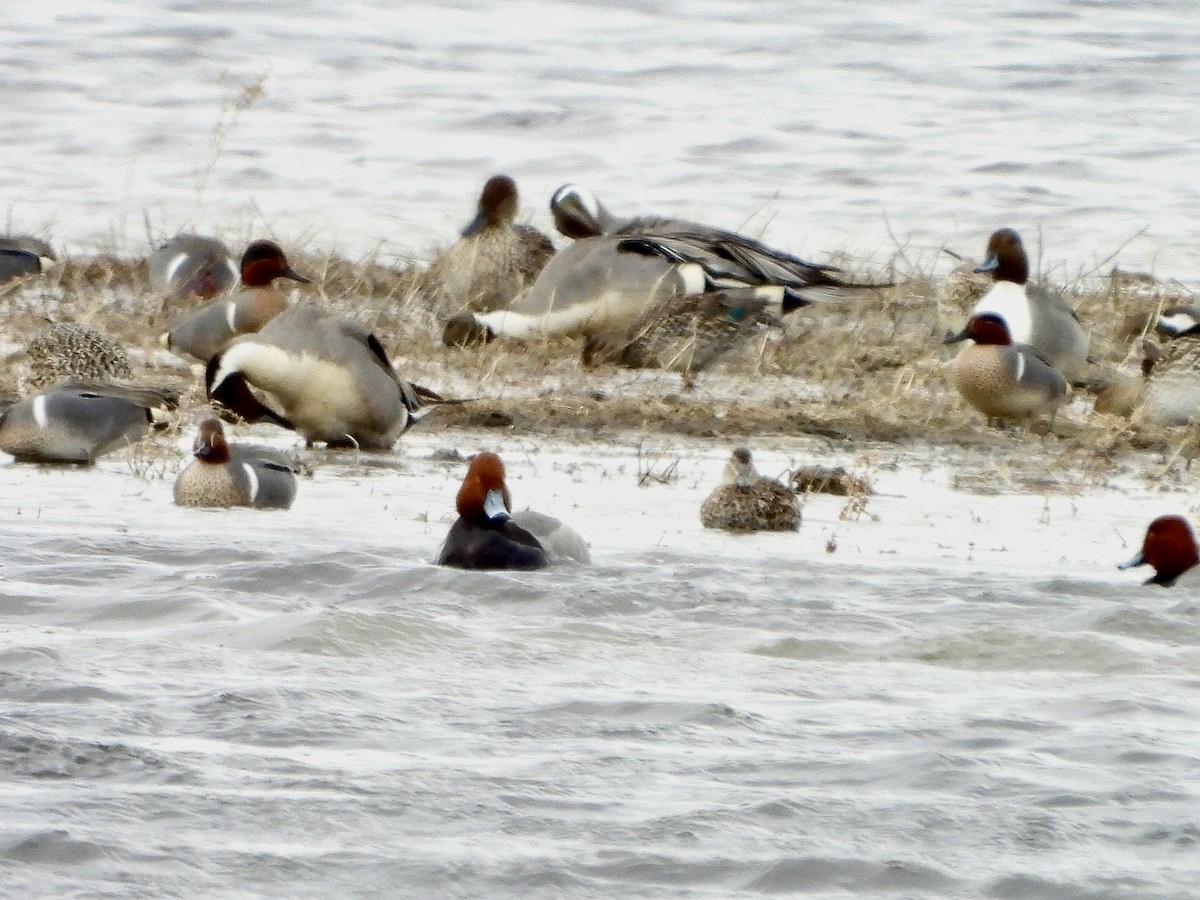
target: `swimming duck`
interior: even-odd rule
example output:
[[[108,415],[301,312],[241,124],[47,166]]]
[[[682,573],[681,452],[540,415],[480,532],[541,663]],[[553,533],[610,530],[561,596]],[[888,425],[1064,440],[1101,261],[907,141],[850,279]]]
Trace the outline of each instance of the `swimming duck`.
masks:
[[[241,260],[241,276],[243,289],[229,297],[216,300],[195,311],[174,325],[165,338],[171,352],[192,357],[205,364],[238,335],[258,331],[288,306],[288,300],[275,281],[281,277],[305,284],[311,283],[310,279],[292,269],[280,247],[269,240],[258,240],[249,245]]]
[[[33,336],[25,351],[30,365],[26,384],[32,388],[41,388],[69,380],[102,381],[127,379],[133,376],[128,355],[122,346],[111,337],[87,326],[53,322]]]
[[[207,363],[206,378],[208,396],[248,422],[265,421],[301,432],[309,442],[323,441],[332,446],[356,446],[363,449],[387,449],[428,410],[430,404],[447,402],[434,393],[399,378],[377,338],[357,324],[302,305],[282,311],[259,331],[237,337]],[[250,386],[268,394],[275,409],[254,395]]]
[[[0,285],[18,278],[41,273],[56,260],[56,255],[48,243],[40,239],[28,236],[0,236]]]
[[[580,198],[582,189],[556,192],[556,217],[565,233],[577,239],[551,259],[527,293],[504,310],[455,316],[444,326],[443,343],[455,347],[503,336],[520,340],[553,335],[583,336],[590,351],[604,347],[607,357],[619,360],[626,346],[653,329],[659,317],[672,316],[690,324],[708,320],[722,326],[753,318],[769,304],[783,314],[820,299],[881,285],[853,284],[835,279],[832,267],[814,265],[732,232],[668,219],[638,219],[619,223],[597,203],[591,210],[577,203],[572,214],[563,212],[564,197]],[[725,291],[725,302],[688,307],[674,305],[677,299]],[[668,353],[667,358],[681,358],[680,353]],[[585,362],[594,354],[585,348]]]
[[[532,283],[555,251],[553,243],[535,227],[514,223],[520,206],[516,182],[507,175],[497,175],[487,181],[479,197],[477,213],[453,246],[435,259],[426,276],[426,281],[456,309],[493,310],[506,306]]]
[[[296,493],[296,481],[294,471],[281,461],[258,450],[229,446],[221,422],[213,417],[200,422],[193,449],[194,461],[179,474],[174,485],[173,495],[176,505],[200,507],[221,507],[244,506],[262,509],[286,509],[291,507]]]
[[[1015,230],[1004,227],[990,235],[985,261],[975,268],[975,272],[992,274],[993,286],[973,307],[970,317],[992,312],[1003,318],[1014,342],[1030,346],[1040,353],[1069,380],[1077,379],[1087,364],[1088,339],[1073,310],[1061,295],[1029,283],[1029,263],[1021,238]],[[946,343],[965,340],[970,336],[965,327],[962,332],[947,338]]]
[[[539,569],[554,561],[589,562],[587,545],[578,534],[555,518],[531,511],[513,514],[511,496],[506,484],[504,464],[496,453],[482,451],[473,458],[456,498],[456,506],[459,517],[451,528],[439,552],[436,564],[466,569]]]
[[[1028,421],[1043,413],[1053,414],[1067,398],[1068,388],[1064,376],[1039,352],[1030,346],[1014,342],[1003,316],[995,313],[972,314],[963,332],[972,340],[950,364],[950,374],[955,387],[970,404],[991,419],[1011,419]]]
[[[1152,566],[1156,573],[1144,583],[1171,587],[1184,573],[1200,571],[1193,569],[1200,560],[1200,555],[1194,535],[1187,520],[1182,516],[1168,515],[1159,517],[1151,522],[1144,537],[1142,548],[1132,559],[1118,566],[1122,570],[1147,564]]]
[[[208,300],[226,292],[236,284],[239,276],[239,268],[222,242],[214,238],[190,233],[181,233],[167,241],[152,254],[149,266],[149,277],[152,287],[171,300],[182,300],[193,297]]]
[[[801,522],[800,505],[794,492],[776,480],[759,475],[753,463],[751,452],[745,448],[736,448],[726,464],[721,484],[703,502],[699,513],[703,527],[745,533],[764,530],[773,531],[793,531],[799,529]]]
[[[16,403],[0,414],[0,449],[21,461],[90,464],[103,454],[138,441],[147,434],[151,425],[165,420],[165,411],[175,406],[179,398],[173,392],[111,385],[68,384],[57,387]]]

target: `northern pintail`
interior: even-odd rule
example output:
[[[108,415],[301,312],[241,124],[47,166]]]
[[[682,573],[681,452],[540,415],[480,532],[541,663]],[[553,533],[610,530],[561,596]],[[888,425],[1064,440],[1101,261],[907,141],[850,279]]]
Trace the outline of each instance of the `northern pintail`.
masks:
[[[308,285],[312,280],[293,269],[279,245],[267,240],[258,240],[249,245],[242,257],[240,270],[243,288],[231,296],[216,300],[193,312],[174,325],[166,336],[166,344],[171,351],[206,363],[238,335],[258,331],[288,306],[288,299],[276,283],[277,279],[284,278]]]
[[[1192,529],[1184,517],[1176,515],[1160,516],[1151,522],[1145,534],[1141,550],[1132,558],[1119,566],[1121,570],[1148,564],[1155,570],[1155,574],[1144,583],[1171,586],[1188,573],[1188,584],[1196,584],[1200,554]]]
[[[21,277],[39,274],[55,262],[57,258],[53,250],[45,240],[28,236],[0,236],[0,285]]]
[[[797,496],[791,489],[777,481],[760,475],[754,465],[750,451],[743,447],[734,450],[725,467],[721,484],[705,499],[699,512],[703,527],[743,533],[758,531],[795,531],[801,525],[801,511]]]
[[[446,345],[462,345],[503,336],[523,340],[544,336],[573,335],[584,337],[590,350],[604,348],[606,358],[620,359],[628,346],[656,328],[663,317],[673,317],[686,326],[663,328],[663,334],[687,334],[689,330],[724,334],[713,344],[724,347],[731,333],[738,334],[746,319],[754,319],[770,305],[782,314],[813,302],[852,291],[885,286],[848,283],[833,276],[834,267],[814,265],[732,232],[668,219],[629,220],[615,225],[610,213],[598,207],[571,217],[567,233],[578,238],[551,259],[528,292],[502,311],[457,316],[448,322],[442,335]],[[682,298],[723,292],[723,302],[688,306],[675,303]],[[668,352],[666,358],[688,358],[687,354]],[[563,189],[554,195],[561,204]]]
[[[306,306],[294,306],[279,314],[258,332],[237,337],[207,363],[206,382],[209,397],[249,422],[266,421],[299,431],[310,442],[323,441],[333,446],[356,446],[366,449],[387,449],[435,403],[447,402],[432,392],[399,378],[378,339],[359,325]],[[275,408],[267,405],[250,391],[250,386],[267,393]]]
[[[240,275],[239,268],[222,242],[215,238],[189,233],[181,233],[168,240],[151,255],[149,266],[149,278],[152,287],[170,300],[183,300],[193,297],[207,300],[218,296],[233,288]]]
[[[968,402],[990,419],[1011,419],[1028,423],[1042,414],[1053,414],[1068,397],[1068,385],[1063,375],[1040,352],[1029,346],[1014,342],[1003,316],[991,312],[971,315],[964,332],[971,341],[952,361],[949,368],[953,384]]]
[[[519,209],[519,197],[515,181],[507,175],[496,175],[486,182],[479,198],[476,215],[463,230],[457,242],[435,259],[424,279],[430,290],[457,311],[464,309],[487,311],[505,307],[531,284],[555,252],[553,242],[535,227],[515,222]]]
[[[182,506],[207,507],[223,507],[244,506],[262,509],[286,509],[291,507],[296,494],[296,479],[293,470],[274,455],[255,449],[233,446],[228,443],[221,422],[213,417],[200,422],[193,447],[194,461],[177,476],[173,491],[175,503]]]
[[[968,318],[993,312],[1002,317],[1014,342],[1027,345],[1038,351],[1070,381],[1079,377],[1087,364],[1088,338],[1072,309],[1061,294],[1029,283],[1029,262],[1020,235],[1010,227],[996,230],[989,238],[985,260],[974,271],[984,273],[991,273],[993,286],[974,306]],[[965,340],[970,336],[965,329],[946,342]]]
[[[530,511],[514,514],[503,462],[497,454],[483,451],[473,458],[456,497],[456,507],[459,517],[451,528],[438,554],[437,564],[459,568],[482,570],[511,569],[539,569],[555,561],[589,562],[587,544],[579,535],[554,517]]]
[[[21,461],[90,464],[103,454],[138,441],[147,434],[152,424],[165,422],[167,410],[177,405],[178,397],[171,391],[104,385],[67,384],[56,387],[16,403],[0,415],[0,449]]]

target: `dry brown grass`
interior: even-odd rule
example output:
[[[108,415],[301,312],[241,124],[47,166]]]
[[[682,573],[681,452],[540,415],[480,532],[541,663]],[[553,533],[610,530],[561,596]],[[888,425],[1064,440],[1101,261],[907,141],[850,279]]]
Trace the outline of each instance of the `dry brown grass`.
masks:
[[[636,374],[609,367],[581,368],[578,341],[561,339],[522,345],[500,342],[465,350],[440,346],[440,324],[423,291],[420,267],[385,265],[374,255],[358,260],[288,250],[294,266],[313,277],[314,285],[299,288],[299,297],[365,324],[377,333],[405,375],[447,395],[475,398],[477,402],[438,410],[421,427],[444,430],[493,426],[516,432],[598,439],[654,434],[712,438],[813,434],[833,441],[947,444],[970,448],[1019,448],[1046,461],[1112,460],[1128,451],[1152,451],[1166,468],[1186,465],[1200,446],[1195,429],[1163,429],[1092,413],[1090,398],[1080,397],[1059,416],[1054,435],[1043,437],[1018,429],[997,432],[960,399],[945,379],[945,364],[955,350],[939,343],[946,331],[958,329],[980,286],[968,278],[938,279],[918,274],[889,289],[867,292],[844,302],[813,307],[791,315],[781,333],[767,334],[696,381],[694,391],[669,374]],[[187,389],[184,418],[193,418],[203,403],[202,388],[188,369],[162,352],[157,338],[180,311],[164,309],[161,299],[150,292],[145,260],[100,255],[67,260],[44,276],[0,288],[6,339],[20,348],[44,325],[45,318],[91,325],[121,340],[145,362],[137,377]],[[1188,296],[1179,286],[1118,274],[1068,286],[1069,298],[1092,333],[1093,356],[1099,366],[1117,366],[1132,360],[1136,334],[1128,322]],[[20,384],[21,353],[10,354],[0,389]]]

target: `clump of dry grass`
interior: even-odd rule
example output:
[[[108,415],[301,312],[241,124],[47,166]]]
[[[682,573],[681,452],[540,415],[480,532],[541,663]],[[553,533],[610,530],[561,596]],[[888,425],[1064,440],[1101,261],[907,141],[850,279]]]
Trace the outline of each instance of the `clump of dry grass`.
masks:
[[[515,432],[626,440],[631,432],[711,438],[805,434],[833,441],[922,442],[1004,452],[1017,447],[1036,452],[1042,469],[1113,460],[1125,452],[1159,453],[1164,466],[1186,465],[1197,450],[1194,430],[1167,429],[1091,413],[1089,400],[1080,397],[1062,415],[1055,435],[1040,437],[1018,429],[996,432],[956,394],[945,378],[945,365],[958,349],[940,344],[947,331],[958,331],[976,294],[925,273],[904,278],[895,286],[812,307],[789,316],[781,330],[765,330],[743,350],[696,377],[693,391],[676,375],[580,366],[580,342],[564,338],[520,344],[501,341],[466,349],[442,347],[438,311],[422,287],[422,268],[411,263],[387,264],[375,253],[360,259],[289,250],[294,265],[314,278],[314,285],[299,287],[299,298],[358,321],[376,333],[404,375],[447,395],[474,398],[474,403],[440,409],[421,426],[440,430],[501,426]],[[3,288],[5,328],[11,342],[22,345],[50,319],[87,324],[141,350],[142,370],[134,376],[186,388],[185,405],[204,406],[203,387],[183,364],[164,359],[157,342],[173,315],[149,289],[146,260],[101,254],[66,260],[47,275]],[[1180,286],[1116,273],[1105,279],[1080,279],[1067,287],[1070,299],[1092,336],[1092,355],[1099,365],[1118,366],[1131,356],[1129,321],[1146,318],[1164,304],[1190,299]],[[8,368],[10,374],[22,364],[18,353]]]

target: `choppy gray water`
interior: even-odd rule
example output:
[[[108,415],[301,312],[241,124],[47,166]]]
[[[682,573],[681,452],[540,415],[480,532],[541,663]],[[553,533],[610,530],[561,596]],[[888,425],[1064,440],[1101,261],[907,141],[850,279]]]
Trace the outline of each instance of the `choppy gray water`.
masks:
[[[180,511],[170,505],[170,475],[115,457],[90,473],[0,465],[0,893],[12,896],[812,896],[1193,898],[1200,875],[1200,605],[1186,594],[1139,590],[1135,574],[1114,571],[1152,514],[1195,507],[1188,492],[987,499],[948,490],[945,472],[904,483],[905,459],[863,521],[841,521],[842,500],[812,501],[801,534],[732,540],[700,531],[694,515],[728,448],[693,448],[679,484],[638,490],[634,448],[556,448],[560,462],[491,434],[457,440],[504,451],[521,500],[561,514],[593,541],[592,568],[486,577],[430,567],[462,468],[422,462],[439,439],[409,438],[395,467],[322,466],[289,515]],[[324,248],[420,255],[453,237],[487,174],[514,173],[539,225],[549,191],[568,178],[590,184],[618,210],[660,210],[753,229],[793,251],[890,255],[889,227],[926,262],[944,242],[975,254],[997,224],[1042,232],[1047,263],[1068,274],[1097,263],[1144,227],[1119,260],[1169,277],[1200,278],[1193,171],[1200,117],[1196,16],[1182,4],[539,3],[409,5],[317,2],[15,3],[5,15],[3,190],[12,229],[48,230],[59,243],[145,249],[143,213],[160,232],[189,223],[229,235],[269,232]],[[264,91],[209,153],[222,106],[265,73]],[[806,460],[823,446],[794,440],[780,452]]]
[[[565,180],[588,183],[618,211],[675,213],[753,231],[784,247],[820,258],[841,251],[882,262],[901,244],[908,260],[929,270],[944,244],[978,256],[990,230],[1007,224],[1025,233],[1050,272],[1066,279],[1110,259],[1169,278],[1200,280],[1196,164],[1200,126],[1200,20],[1175,0],[1129,3],[1022,0],[1001,4],[946,2],[555,2],[395,4],[382,0],[260,0],[253,2],[114,0],[10,1],[6,17],[2,194],[12,228],[45,230],[67,245],[146,249],[145,216],[158,236],[189,224],[241,238],[265,231],[321,249],[421,256],[450,241],[469,216],[480,184],[497,170],[517,176],[534,222],[547,227],[546,199]],[[243,86],[258,84],[266,92],[235,117]]]
[[[761,895],[1043,898],[1186,898],[1200,879],[1200,604],[1193,594],[1139,588],[1140,576],[1115,570],[1153,511],[1179,506],[1181,496],[1111,490],[1066,497],[977,496],[948,489],[945,470],[924,470],[912,459],[880,481],[867,518],[844,521],[844,497],[811,499],[801,533],[737,538],[700,529],[697,506],[719,474],[723,454],[691,448],[674,484],[639,489],[633,448],[505,448],[517,501],[559,513],[593,541],[592,567],[496,575],[441,570],[429,563],[448,524],[462,466],[431,461],[433,447],[496,445],[492,435],[411,438],[403,457],[377,466],[323,462],[289,513],[179,510],[170,504],[171,467],[138,471],[118,456],[89,473],[0,465],[0,769],[0,868],[6,896],[742,896]],[[783,453],[811,457],[820,444],[790,441]]]

